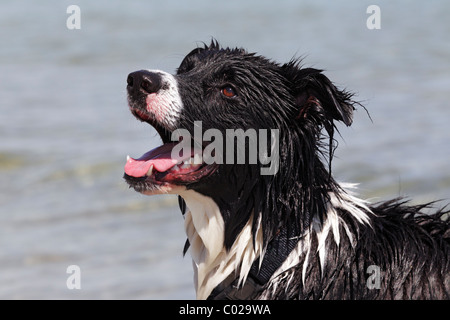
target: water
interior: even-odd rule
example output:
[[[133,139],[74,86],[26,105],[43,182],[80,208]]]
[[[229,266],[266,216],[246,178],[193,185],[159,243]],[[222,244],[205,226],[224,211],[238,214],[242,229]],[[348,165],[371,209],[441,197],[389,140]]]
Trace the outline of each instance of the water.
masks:
[[[273,1],[190,1],[180,2],[158,1],[122,1],[76,1],[81,9],[81,30],[66,29],[67,9],[72,1],[3,1],[0,7],[0,86],[0,175],[0,299],[79,299],[165,299],[194,298],[190,258],[181,255],[185,237],[182,220],[174,196],[146,197],[129,190],[121,177],[126,155],[137,156],[158,145],[159,141],[153,129],[135,120],[127,111],[125,85],[127,73],[142,68],[157,68],[173,72],[185,54],[202,41],[209,42],[212,35],[228,46],[242,46],[280,62],[288,61],[294,56],[303,56],[305,65],[326,69],[326,74],[340,86],[354,91],[370,112],[373,123],[362,108],[357,111],[352,128],[339,127],[342,135],[334,164],[334,173],[340,180],[360,183],[361,197],[381,199],[407,194],[416,202],[450,198],[449,137],[450,38],[449,3],[445,1],[422,3],[378,1],[381,11],[381,30],[367,30],[366,25],[368,1],[348,1],[344,4],[321,1],[284,1],[274,5]],[[67,290],[67,267],[73,263],[81,267],[81,290]]]

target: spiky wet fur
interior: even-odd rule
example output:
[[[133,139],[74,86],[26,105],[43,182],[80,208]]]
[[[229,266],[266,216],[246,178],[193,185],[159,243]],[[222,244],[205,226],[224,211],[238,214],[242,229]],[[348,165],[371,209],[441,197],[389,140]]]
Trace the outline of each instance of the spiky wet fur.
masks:
[[[326,236],[322,235],[316,237],[309,235],[302,245],[308,247],[298,252],[300,262],[269,282],[264,290],[257,298],[262,299],[449,299],[449,279],[448,240],[449,236],[448,225],[442,218],[444,212],[440,211],[436,215],[418,214],[429,205],[408,206],[404,200],[397,199],[376,205],[371,208],[370,225],[360,224],[345,210],[337,208],[337,216],[340,221],[335,228],[331,228]],[[367,284],[371,275],[369,266],[378,266],[380,271],[379,286],[374,288]],[[325,237],[326,258],[321,261],[320,254],[321,249],[320,239]],[[334,239],[336,230],[340,235],[339,243]]]

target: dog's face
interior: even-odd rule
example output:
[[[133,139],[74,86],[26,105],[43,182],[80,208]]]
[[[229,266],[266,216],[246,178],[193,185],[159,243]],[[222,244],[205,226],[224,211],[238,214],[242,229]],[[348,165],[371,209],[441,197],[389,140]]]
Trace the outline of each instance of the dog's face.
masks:
[[[247,212],[242,218],[240,225],[247,219],[250,211],[261,204],[269,189],[276,187],[281,189],[292,188],[283,181],[315,179],[319,150],[322,146],[321,132],[324,127],[332,139],[335,119],[341,121],[347,125],[351,125],[353,108],[349,94],[339,90],[318,70],[309,68],[301,69],[297,60],[281,65],[241,49],[223,49],[213,41],[210,46],[194,49],[184,58],[175,75],[157,70],[142,70],[131,73],[127,80],[128,101],[131,112],[140,120],[148,123],[154,127],[162,138],[163,145],[148,152],[138,159],[128,158],[125,167],[125,178],[128,184],[137,191],[145,194],[168,193],[182,194],[184,190],[192,189],[210,197],[220,206],[223,215],[233,215],[239,209]],[[228,129],[245,131],[278,130],[279,163],[280,169],[268,176],[262,176],[259,171],[267,162],[263,164],[259,156],[255,162],[249,162],[248,148],[257,144],[257,152],[270,150],[273,145],[270,135],[260,144],[261,137],[257,135],[255,139],[247,139],[243,145],[244,151],[234,148],[230,151],[226,146]],[[218,138],[218,132],[224,137],[221,148],[216,148],[208,157],[220,155],[223,161],[208,161],[204,154],[209,145]],[[179,152],[180,143],[172,134],[180,130],[191,135],[181,139],[185,142],[191,141],[189,148]],[[245,153],[244,162],[235,161],[240,151]],[[214,138],[206,134],[211,129],[215,130]]]
[[[138,159],[129,158],[125,168],[125,177],[130,186],[143,193],[150,194],[166,192],[177,193],[184,188],[202,188],[205,184],[217,186],[221,185],[220,178],[215,183],[213,177],[233,169],[225,160],[220,163],[198,163],[204,149],[209,141],[196,141],[197,149],[192,142],[192,151],[185,154],[177,154],[174,159],[172,152],[177,143],[173,141],[173,132],[178,129],[186,129],[194,141],[196,127],[200,121],[201,129],[200,139],[208,129],[214,129],[226,136],[226,130],[237,129],[264,129],[279,128],[277,121],[289,121],[289,109],[294,109],[286,78],[280,74],[280,67],[263,58],[247,53],[241,49],[220,49],[216,44],[209,47],[195,49],[185,57],[175,76],[159,70],[148,71],[144,70],[131,73],[127,80],[128,99],[131,112],[140,120],[150,123],[158,132],[164,144]],[[226,160],[225,150],[221,155]],[[241,163],[233,167],[243,167]],[[223,152],[217,148],[214,152]],[[249,144],[258,141],[247,141]],[[225,139],[222,144],[225,149]]]
[[[315,82],[326,80],[320,86],[329,91],[334,88],[317,69],[299,69],[295,63],[286,64],[281,66],[262,57],[247,53],[242,49],[220,49],[217,43],[213,43],[208,47],[196,48],[186,56],[179,67],[176,76],[157,70],[149,71],[143,70],[131,73],[127,80],[128,101],[131,112],[140,120],[150,123],[158,132],[164,144],[136,160],[131,158],[127,162],[125,178],[130,185],[140,192],[149,193],[170,192],[178,186],[188,186],[193,188],[220,168],[217,164],[198,163],[194,158],[200,150],[173,159],[170,155],[175,143],[171,134],[177,129],[187,129],[194,139],[195,121],[201,121],[202,134],[209,129],[216,129],[226,135],[226,129],[279,129],[288,130],[292,125],[296,127],[304,123],[305,127],[312,121],[319,127],[323,125],[324,119],[314,119],[314,113],[319,114],[322,107],[314,87]],[[351,124],[351,108],[346,108],[336,101],[327,114],[322,112],[319,116],[341,120]],[[208,143],[204,141],[197,141],[197,147],[204,148]]]

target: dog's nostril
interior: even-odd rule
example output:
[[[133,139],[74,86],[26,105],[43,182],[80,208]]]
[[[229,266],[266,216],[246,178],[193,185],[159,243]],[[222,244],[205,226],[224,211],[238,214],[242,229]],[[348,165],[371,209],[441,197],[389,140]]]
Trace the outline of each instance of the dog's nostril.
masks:
[[[144,74],[143,74],[141,79],[140,80],[140,88],[144,91],[149,94],[153,93],[157,93],[160,89],[162,84],[161,77],[158,73],[149,72]]]
[[[140,85],[143,90],[149,93],[152,93],[157,91],[155,87],[151,81],[152,80],[147,79],[143,79],[143,80]]]

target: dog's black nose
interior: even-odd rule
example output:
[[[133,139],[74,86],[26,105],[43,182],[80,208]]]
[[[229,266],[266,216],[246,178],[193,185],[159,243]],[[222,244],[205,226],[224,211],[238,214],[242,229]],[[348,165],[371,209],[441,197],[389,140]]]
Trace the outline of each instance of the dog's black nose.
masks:
[[[137,91],[141,90],[146,93],[149,94],[158,92],[160,90],[162,81],[161,75],[157,73],[145,70],[141,70],[129,74],[127,78],[127,90],[133,90]]]

